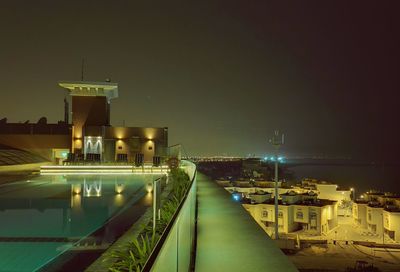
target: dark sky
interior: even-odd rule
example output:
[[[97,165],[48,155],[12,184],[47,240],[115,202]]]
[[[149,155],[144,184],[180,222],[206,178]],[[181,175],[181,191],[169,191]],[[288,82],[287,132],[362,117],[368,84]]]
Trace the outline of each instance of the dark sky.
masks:
[[[168,126],[170,130],[170,144],[183,143],[189,155],[227,155],[266,154],[272,150],[267,141],[275,128],[285,131],[287,143],[282,150],[288,155],[310,155],[349,156],[355,158],[395,158],[400,151],[399,108],[399,71],[400,55],[398,1],[179,1],[26,1],[11,0],[0,2],[0,72],[1,84],[0,117],[7,117],[12,122],[30,120],[35,122],[42,116],[47,116],[52,123],[62,119],[64,91],[57,86],[59,80],[80,80],[81,58],[85,58],[85,80],[104,81],[107,77],[119,83],[120,97],[112,102],[112,121],[114,125],[141,126]]]

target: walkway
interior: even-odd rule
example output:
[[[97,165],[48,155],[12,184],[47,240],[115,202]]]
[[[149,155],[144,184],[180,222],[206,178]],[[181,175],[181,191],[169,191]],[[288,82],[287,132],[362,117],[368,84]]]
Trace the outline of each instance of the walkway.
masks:
[[[241,206],[241,204],[233,201],[229,193],[201,173],[198,173],[197,179],[198,189],[198,224],[197,247],[195,268],[196,272],[223,271],[278,271],[298,271],[295,267],[258,225],[248,213]]]

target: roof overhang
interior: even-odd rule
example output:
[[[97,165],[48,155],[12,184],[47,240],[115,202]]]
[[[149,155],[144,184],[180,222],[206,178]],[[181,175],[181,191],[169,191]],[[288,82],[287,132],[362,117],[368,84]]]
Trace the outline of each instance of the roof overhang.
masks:
[[[61,87],[69,90],[71,96],[105,96],[109,100],[113,98],[118,98],[118,83],[102,82],[98,82],[76,81],[63,81],[58,83]]]

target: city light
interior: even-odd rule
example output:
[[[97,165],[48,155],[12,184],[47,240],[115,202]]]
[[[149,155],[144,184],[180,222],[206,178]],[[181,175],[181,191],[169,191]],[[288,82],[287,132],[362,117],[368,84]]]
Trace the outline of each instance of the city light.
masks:
[[[241,195],[238,193],[234,193],[233,192],[232,197],[234,201],[239,202],[241,199]]]
[[[272,156],[271,157],[267,156],[263,157],[262,160],[266,162],[269,161],[273,162],[277,161],[281,163],[284,163],[285,161],[285,157],[281,156],[276,157]]]

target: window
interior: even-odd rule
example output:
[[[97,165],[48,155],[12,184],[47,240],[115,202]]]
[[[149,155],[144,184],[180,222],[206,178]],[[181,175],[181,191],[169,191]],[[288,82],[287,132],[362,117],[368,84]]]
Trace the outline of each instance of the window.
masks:
[[[278,218],[283,218],[283,213],[280,211],[278,214]]]
[[[311,220],[316,219],[317,219],[317,213],[315,212],[311,212],[310,214],[310,218]]]
[[[368,212],[368,220],[371,221],[371,217],[372,217],[370,212],[369,214]]]
[[[299,211],[296,213],[296,218],[299,219],[303,219],[303,212]]]
[[[266,210],[262,210],[262,215],[260,216],[264,217],[268,217],[268,211]]]
[[[150,146],[149,145],[148,150],[152,150],[153,148],[154,147]]]

